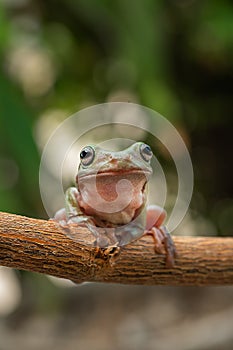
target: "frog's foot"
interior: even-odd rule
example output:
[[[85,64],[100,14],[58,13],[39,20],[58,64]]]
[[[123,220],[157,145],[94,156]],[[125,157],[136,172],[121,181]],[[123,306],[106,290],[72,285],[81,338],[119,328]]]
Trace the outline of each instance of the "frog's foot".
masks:
[[[87,226],[88,223],[92,223],[92,222],[89,217],[82,215],[71,215],[67,218],[66,210],[63,208],[56,212],[56,213],[54,217],[49,220],[53,220],[59,223],[60,226],[65,229],[69,229],[70,225],[76,225],[83,226]]]
[[[166,254],[166,267],[170,268],[174,267],[174,260],[177,255],[176,249],[173,241],[172,238],[164,225],[160,227],[152,227],[150,231],[146,231],[145,234],[148,234],[152,235],[155,243],[154,249],[155,247],[155,252],[159,254]]]
[[[67,221],[67,224],[70,225],[86,226],[87,228],[88,224],[91,224],[92,222],[92,220],[88,217],[84,215],[70,215]]]
[[[62,228],[66,228],[68,227],[67,223],[67,219],[66,212],[65,208],[63,208],[59,210],[55,213],[54,217],[49,219],[50,220],[52,220],[58,223],[59,223],[59,224]]]

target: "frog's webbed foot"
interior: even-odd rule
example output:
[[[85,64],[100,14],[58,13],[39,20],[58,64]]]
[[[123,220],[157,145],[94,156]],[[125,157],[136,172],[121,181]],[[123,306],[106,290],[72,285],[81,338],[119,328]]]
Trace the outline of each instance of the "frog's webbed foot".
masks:
[[[84,215],[69,215],[68,218],[66,212],[65,208],[63,208],[56,212],[55,216],[49,220],[55,220],[53,221],[58,222],[61,227],[67,229],[69,228],[69,225],[76,225],[83,226],[87,226],[87,224],[92,222],[90,218]]]
[[[159,254],[166,254],[166,267],[170,268],[174,267],[174,260],[177,255],[176,248],[171,236],[164,225],[160,227],[152,227],[151,230],[145,232],[145,234],[149,234],[153,236],[154,242],[155,244],[154,249],[155,247],[155,252]]]
[[[49,220],[57,222],[62,228],[66,228],[68,227],[67,223],[67,219],[66,212],[65,208],[63,208],[59,210],[55,213],[54,217],[49,219]]]
[[[84,215],[70,215],[68,219],[67,220],[67,224],[70,225],[86,226],[87,228],[88,224],[88,223],[92,223],[91,219],[88,217]]]

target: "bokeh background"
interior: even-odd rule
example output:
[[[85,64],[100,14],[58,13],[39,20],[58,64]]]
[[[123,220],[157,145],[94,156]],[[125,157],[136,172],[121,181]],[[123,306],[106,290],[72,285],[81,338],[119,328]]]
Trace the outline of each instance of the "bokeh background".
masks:
[[[119,101],[135,102],[154,109],[163,115],[175,125],[183,137],[192,158],[195,177],[194,193],[189,212],[176,234],[211,235],[233,236],[232,224],[233,208],[233,167],[232,162],[233,136],[233,7],[231,1],[160,0],[152,1],[61,0],[0,0],[0,210],[35,217],[47,218],[40,196],[38,177],[41,152],[52,131],[67,117],[85,107],[104,102]],[[92,284],[75,286],[70,283],[36,274],[1,268],[0,273],[0,350],[23,349],[82,349],[159,349],[200,350],[232,349],[233,339],[233,287],[188,288],[127,286]],[[166,153],[157,150],[169,180],[174,181]]]

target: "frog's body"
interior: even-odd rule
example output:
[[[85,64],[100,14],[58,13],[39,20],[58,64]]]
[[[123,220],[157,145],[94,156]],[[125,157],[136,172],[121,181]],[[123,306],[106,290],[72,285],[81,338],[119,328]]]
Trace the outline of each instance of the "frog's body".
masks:
[[[160,227],[166,216],[166,212],[161,208],[157,206],[149,206],[146,213],[144,209],[146,201],[146,191],[147,183],[152,173],[152,169],[150,163],[153,154],[149,146],[141,142],[137,142],[125,150],[118,152],[113,152],[104,150],[98,146],[88,146],[83,149],[80,154],[80,163],[78,173],[76,177],[76,187],[69,188],[66,192],[66,207],[57,212],[54,219],[58,221],[62,224],[83,224],[87,226],[96,237],[97,245],[104,247],[110,245],[124,245],[146,233],[152,234],[156,243],[155,247],[157,251],[161,252],[163,242],[167,253],[167,264],[172,266],[175,252],[174,246],[169,243],[173,242],[164,227]],[[105,232],[105,239],[103,239],[103,232]],[[173,248],[169,250],[170,244]]]

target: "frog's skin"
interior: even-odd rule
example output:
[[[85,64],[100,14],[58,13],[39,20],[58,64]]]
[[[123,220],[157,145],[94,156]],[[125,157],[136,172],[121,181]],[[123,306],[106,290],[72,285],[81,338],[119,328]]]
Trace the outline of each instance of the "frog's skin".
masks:
[[[175,253],[175,248],[172,240],[165,227],[161,226],[166,216],[165,210],[159,206],[151,205],[145,209],[147,184],[152,172],[150,161],[153,155],[150,146],[138,141],[123,151],[115,152],[105,150],[97,146],[86,146],[80,153],[80,163],[76,180],[76,187],[69,188],[66,192],[66,203],[65,208],[58,211],[55,215],[54,220],[58,221],[62,226],[66,226],[70,224],[86,225],[96,238],[95,244],[101,248],[111,246],[122,246],[146,234],[152,235],[154,239],[156,252],[161,253],[166,252],[166,262],[167,266],[173,266]]]

